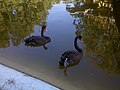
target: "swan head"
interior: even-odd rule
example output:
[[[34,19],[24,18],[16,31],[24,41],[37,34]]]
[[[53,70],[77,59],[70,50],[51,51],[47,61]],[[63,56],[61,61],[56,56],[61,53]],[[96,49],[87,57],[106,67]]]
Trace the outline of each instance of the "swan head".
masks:
[[[82,38],[82,37],[83,36],[79,35],[77,36],[80,41]]]
[[[43,24],[41,32],[41,36],[44,36],[44,32],[47,31],[45,24],[44,26]]]
[[[48,31],[47,30],[45,25],[44,24],[42,27],[42,32]]]

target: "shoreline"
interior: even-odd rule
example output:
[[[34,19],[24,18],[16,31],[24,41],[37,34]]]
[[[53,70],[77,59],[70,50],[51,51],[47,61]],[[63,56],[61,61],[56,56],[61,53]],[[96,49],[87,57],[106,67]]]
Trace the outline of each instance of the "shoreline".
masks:
[[[77,90],[81,89],[82,90],[86,90],[86,88],[84,87],[79,87],[81,88],[75,87],[74,87],[68,82],[67,82],[63,79],[57,79],[60,77],[55,76],[55,74],[54,73],[50,74],[48,73],[44,73],[44,71],[41,67],[40,69],[42,70],[38,70],[42,72],[37,72],[35,69],[29,68],[23,64],[22,66],[22,64],[18,64],[18,63],[2,57],[0,57],[0,64],[1,64],[8,67],[18,71],[20,72],[28,75],[35,78],[47,83],[60,89],[61,90],[65,89],[66,90]]]
[[[51,84],[39,79],[32,76],[18,71],[12,68],[5,66],[7,65],[0,64],[0,78],[1,76],[0,81],[0,90],[3,89],[7,89],[11,90],[12,89],[16,89],[14,90],[18,89],[18,90],[22,88],[22,90],[61,90],[61,89]]]

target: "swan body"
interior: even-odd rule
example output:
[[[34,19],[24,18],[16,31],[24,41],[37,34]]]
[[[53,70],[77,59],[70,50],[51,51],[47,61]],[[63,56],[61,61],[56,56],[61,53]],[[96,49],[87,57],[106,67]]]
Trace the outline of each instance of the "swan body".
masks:
[[[62,56],[61,56],[61,60],[59,61],[59,63],[61,66],[68,67],[68,66],[73,66],[77,64],[79,64],[80,61],[83,54],[83,53],[82,49],[78,47],[78,45],[77,45],[77,39],[81,39],[82,37],[79,36],[76,37],[74,41],[74,45],[76,50],[68,50],[68,51],[66,51],[62,54]],[[76,51],[77,50],[77,51]]]
[[[42,26],[41,35],[42,36],[33,36],[29,37],[24,40],[25,41],[25,45],[28,46],[41,46],[46,44],[50,42],[51,40],[51,38],[47,36],[43,36],[45,35],[43,34],[46,30],[46,26]]]
[[[45,37],[37,36],[32,36],[30,37],[25,39],[25,42],[27,46],[32,45],[41,46],[50,42],[51,41],[50,37],[44,36]]]

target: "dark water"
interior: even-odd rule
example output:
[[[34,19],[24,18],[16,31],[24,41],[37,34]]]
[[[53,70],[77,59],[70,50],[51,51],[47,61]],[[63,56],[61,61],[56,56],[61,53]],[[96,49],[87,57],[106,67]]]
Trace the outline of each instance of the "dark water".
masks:
[[[13,8],[9,2],[1,2],[1,7],[0,22],[1,26],[0,27],[0,63],[2,63],[37,77],[64,89],[67,90],[119,90],[120,76],[119,77],[120,72],[119,61],[120,63],[119,50],[119,35],[118,30],[114,23],[114,21],[112,10],[109,15],[104,13],[109,11],[108,9],[104,11],[98,10],[98,12],[94,5],[94,11],[88,15],[83,14],[79,16],[77,12],[75,15],[75,12],[79,11],[80,7],[76,6],[75,8],[69,9],[69,7],[66,11],[66,4],[62,2],[58,4],[53,4],[52,6],[53,1],[46,0],[42,2],[36,2],[36,4],[32,3],[25,2],[18,5],[16,9],[13,3]],[[63,69],[59,69],[59,61],[61,56],[64,51],[71,50],[75,50],[74,45],[74,40],[75,36],[80,34],[83,35],[83,43],[78,42],[79,47],[83,49],[84,54],[79,64],[68,68],[66,72],[67,76],[65,74]],[[40,35],[41,25],[47,24],[47,29],[48,31],[44,33],[51,38],[51,42],[45,45],[49,48],[45,50],[43,46],[37,47],[30,47],[25,46],[24,39],[27,37],[34,35]],[[82,23],[77,24],[73,24],[75,18],[82,20]],[[106,24],[102,17],[108,18],[113,20]],[[60,2],[58,1],[56,0],[56,2]],[[104,19],[107,20],[109,19]]]

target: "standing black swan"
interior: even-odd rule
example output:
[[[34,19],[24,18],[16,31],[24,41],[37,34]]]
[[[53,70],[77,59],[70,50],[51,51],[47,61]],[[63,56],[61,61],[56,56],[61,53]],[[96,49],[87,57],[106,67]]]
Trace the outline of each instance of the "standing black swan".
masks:
[[[43,25],[42,28],[41,32],[41,36],[32,36],[28,38],[25,39],[24,42],[25,40],[25,45],[28,46],[33,46],[31,47],[39,46],[44,46],[46,48],[44,45],[50,42],[51,40],[51,38],[47,36],[44,36],[44,32],[46,31],[46,26]]]
[[[71,67],[76,65],[79,64],[80,61],[83,54],[83,52],[81,48],[79,48],[78,44],[77,46],[77,42],[78,38],[80,41],[82,38],[82,36],[76,36],[74,40],[74,46],[77,51],[73,50],[69,50],[67,51],[62,54],[61,59],[59,62],[59,68],[61,69],[65,68],[64,74],[65,73],[66,75],[66,71],[68,67]]]

